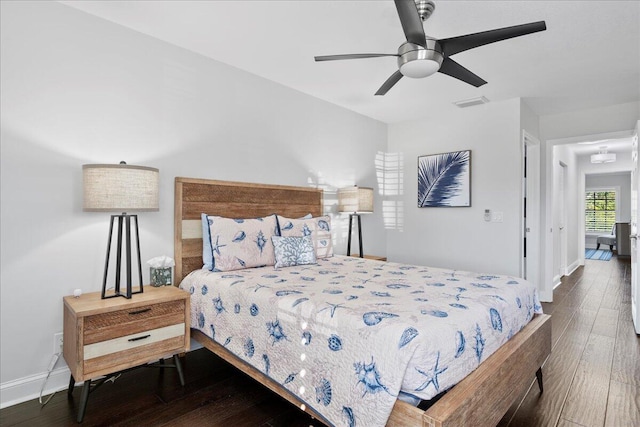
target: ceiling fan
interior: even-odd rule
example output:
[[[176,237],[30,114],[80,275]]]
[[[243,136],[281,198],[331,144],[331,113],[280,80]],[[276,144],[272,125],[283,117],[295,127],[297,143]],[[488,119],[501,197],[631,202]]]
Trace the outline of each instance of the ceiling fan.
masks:
[[[546,23],[542,21],[508,27],[439,40],[426,36],[422,24],[434,11],[436,5],[430,0],[394,0],[395,4],[407,41],[399,46],[397,54],[344,54],[338,55],[316,56],[315,61],[325,61],[351,59],[358,59],[393,56],[398,58],[398,70],[389,77],[374,95],[384,95],[404,76],[415,78],[423,78],[438,72],[445,74],[477,87],[486,84],[487,82],[450,58],[451,56],[464,51],[492,43],[537,32],[546,30]]]

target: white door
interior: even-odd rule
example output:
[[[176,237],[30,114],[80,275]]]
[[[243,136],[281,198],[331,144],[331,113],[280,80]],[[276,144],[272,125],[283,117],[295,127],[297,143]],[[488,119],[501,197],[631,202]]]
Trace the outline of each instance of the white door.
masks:
[[[532,282],[541,292],[540,273],[540,231],[539,227],[540,217],[540,144],[538,140],[525,132],[523,134],[524,174],[524,182],[523,186],[524,198],[523,208],[524,214],[523,228],[524,244],[522,272],[523,277]]]
[[[640,121],[638,121],[633,139],[632,152],[631,192],[631,234],[630,238],[631,254],[631,281],[632,303],[632,314],[636,333],[640,335],[640,285],[638,277],[640,271],[639,256],[638,251],[640,244],[638,241],[640,231],[638,228],[638,214],[640,207],[639,187],[640,175],[638,168],[638,134],[640,127]]]

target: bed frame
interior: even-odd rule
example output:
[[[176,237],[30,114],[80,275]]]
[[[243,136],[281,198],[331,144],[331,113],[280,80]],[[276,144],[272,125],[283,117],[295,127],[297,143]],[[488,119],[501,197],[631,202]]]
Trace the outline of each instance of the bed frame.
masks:
[[[541,367],[551,352],[551,324],[549,315],[536,315],[528,325],[487,359],[473,372],[445,394],[440,400],[425,411],[397,400],[387,425],[392,426],[409,426],[442,427],[467,425],[482,426],[495,426],[501,419],[515,400],[529,388],[536,376],[542,391],[542,380]],[[238,218],[260,217],[276,213],[289,217],[300,217],[310,213],[315,217],[323,213],[323,191],[313,188],[220,181],[176,177],[175,184],[174,250],[176,263],[175,280],[178,284],[190,271],[202,268],[202,232],[200,218],[201,213]],[[263,373],[247,364],[204,334],[192,329],[192,337],[212,352],[317,419],[323,420],[323,417]]]

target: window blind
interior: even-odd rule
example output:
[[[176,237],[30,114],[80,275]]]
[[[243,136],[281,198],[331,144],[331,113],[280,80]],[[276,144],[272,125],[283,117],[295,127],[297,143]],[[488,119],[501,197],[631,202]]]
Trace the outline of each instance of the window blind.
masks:
[[[616,221],[616,192],[613,190],[600,190],[598,191],[587,191],[585,197],[585,224],[587,232],[591,232],[606,233],[611,231]]]

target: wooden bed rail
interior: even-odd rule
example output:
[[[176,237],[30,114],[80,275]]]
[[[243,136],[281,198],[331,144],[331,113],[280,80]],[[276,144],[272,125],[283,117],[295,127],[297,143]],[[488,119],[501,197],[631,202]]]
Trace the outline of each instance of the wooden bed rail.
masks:
[[[528,389],[536,378],[536,372],[543,364],[551,352],[551,326],[550,315],[536,315],[530,323],[480,365],[476,370],[460,382],[440,399],[437,403],[424,412],[404,402],[397,401],[388,424],[390,426],[422,426],[426,427],[495,426],[501,419],[513,403],[513,399]]]

